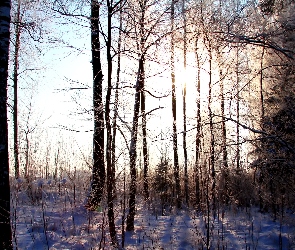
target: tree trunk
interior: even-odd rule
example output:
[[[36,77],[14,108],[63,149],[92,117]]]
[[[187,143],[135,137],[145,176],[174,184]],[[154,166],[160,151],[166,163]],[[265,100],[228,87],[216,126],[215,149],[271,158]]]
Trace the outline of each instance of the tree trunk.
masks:
[[[14,86],[14,98],[13,115],[14,137],[14,148],[15,178],[19,178],[19,156],[18,135],[18,76],[19,60],[18,62],[19,57],[20,41],[21,29],[20,25],[21,21],[20,12],[21,5],[21,1],[17,1],[17,8],[15,29],[15,33],[14,62],[13,78]]]
[[[105,180],[104,152],[104,124],[103,107],[102,90],[102,86],[103,76],[101,66],[100,48],[99,31],[99,3],[93,0],[91,3],[91,38],[92,54],[93,76],[93,99],[94,121],[93,148],[93,164],[92,177],[91,192],[89,197],[87,203],[86,207],[91,210],[95,210],[99,205],[102,199]]]
[[[184,162],[184,176],[185,196],[185,200],[187,205],[189,205],[188,184],[188,159],[187,155],[186,136],[187,125],[186,122],[186,79],[184,79],[183,88],[183,142]],[[184,72],[186,75],[187,61],[187,38],[186,15],[185,4],[185,0],[183,0],[182,4],[183,4],[182,8],[183,14],[184,28],[183,33],[184,31],[183,44],[184,42],[183,46],[184,67]]]
[[[220,97],[221,101],[220,104],[221,116],[222,144],[222,169],[224,180],[224,200],[225,204],[229,204],[229,195],[228,174],[228,163],[227,144],[227,133],[226,129],[225,110],[225,103],[224,90],[223,71],[222,69],[223,65],[221,64],[223,60],[221,54],[218,47],[217,51],[219,63],[219,77]]]
[[[144,169],[144,177],[143,175],[144,181],[143,187],[144,189],[144,194],[145,200],[148,200],[149,196],[148,174],[148,158],[147,139],[146,122],[145,103],[145,92],[143,91],[141,91],[141,105],[142,123],[143,142],[143,151]],[[143,78],[143,82],[144,84],[144,80]],[[144,90],[144,85],[143,88]]]
[[[200,208],[200,181],[199,170],[201,166],[200,161],[200,157],[201,137],[201,112],[200,93],[201,89],[200,87],[201,83],[200,74],[200,60],[198,52],[198,37],[195,42],[195,52],[197,68],[197,102],[196,100],[197,106],[197,125],[196,142],[195,171],[195,184],[196,200],[197,210],[201,209]]]
[[[29,131],[27,127],[27,130],[25,132],[25,139],[26,145],[25,154],[25,158],[24,175],[27,180],[29,177],[29,153],[30,149],[29,138],[29,134],[28,136]],[[55,168],[57,169],[57,167]],[[56,171],[57,174],[57,170]]]
[[[239,123],[240,119],[240,102],[239,77],[239,49],[237,46],[236,59],[236,88],[237,92],[236,96],[237,100],[236,112],[237,119],[236,117],[237,122],[236,129],[236,141],[237,145],[236,152],[236,167],[238,172],[240,169],[240,127]]]
[[[112,44],[112,19],[113,11],[112,0],[111,2],[108,0],[107,3],[108,11],[107,40],[106,44],[107,50],[108,74],[107,78],[108,80],[106,99],[105,108],[105,117],[107,133],[106,155],[107,171],[107,192],[108,212],[109,228],[112,244],[116,248],[118,245],[114,218],[113,189],[113,184],[115,180],[112,166],[112,130],[110,118],[110,106],[112,86],[112,58],[111,54]]]
[[[147,140],[146,119],[146,112],[145,104],[146,102],[144,89],[145,87],[145,71],[144,67],[145,57],[145,14],[146,10],[147,0],[145,0],[140,4],[141,8],[141,12],[140,31],[140,40],[142,63],[142,76],[141,82],[142,86],[140,99],[141,99],[141,108],[142,122],[143,144],[143,154],[144,168],[143,179],[144,177],[143,184],[144,194],[145,200],[148,200],[149,196],[148,175],[148,153]]]
[[[212,203],[212,208],[213,212],[215,212],[216,200],[215,191],[216,183],[216,179],[215,174],[216,176],[215,169],[215,140],[214,135],[213,116],[211,104],[212,102],[212,47],[211,43],[210,38],[207,38],[208,45],[209,61],[209,69],[208,98],[208,109],[209,117],[210,137],[210,159],[209,166],[211,171],[212,185],[211,191]]]
[[[261,120],[262,122],[265,115],[264,101],[263,86],[263,62],[265,50],[265,47],[262,47],[262,51],[260,65],[260,97],[261,113]]]
[[[9,56],[10,20],[11,1],[7,0],[2,0],[0,3],[0,70],[0,191],[1,189],[0,196],[0,249],[12,249],[12,238],[10,222],[10,195],[9,172],[8,145],[8,137],[7,114],[7,98],[8,76],[8,60]]]
[[[171,47],[170,49],[171,57],[170,61],[172,86],[172,106],[173,126],[173,141],[174,163],[174,168],[175,190],[175,198],[176,198],[175,202],[177,207],[179,208],[181,207],[180,186],[179,170],[178,153],[177,132],[177,127],[176,120],[177,122],[176,111],[176,103],[175,82],[175,64],[174,59],[175,61],[174,55],[175,51],[174,30],[175,8],[175,0],[172,0],[171,5]]]
[[[144,35],[145,31],[144,27],[145,19],[145,13],[147,0],[142,2],[140,2],[141,15],[140,22],[140,49],[138,45],[138,50],[140,50],[140,57],[139,61],[136,88],[134,107],[133,123],[132,127],[131,136],[130,150],[129,154],[130,158],[130,174],[131,178],[129,200],[129,213],[127,217],[126,230],[130,231],[134,230],[135,205],[136,191],[136,160],[137,156],[136,149],[137,142],[138,124],[140,101],[141,103],[142,120],[143,142],[144,171],[144,193],[146,200],[148,197],[148,183],[147,179],[148,161],[147,147],[146,136],[146,126],[145,103],[144,85],[145,77],[145,70],[144,66],[145,60],[145,39]]]
[[[118,55],[117,68],[116,76],[117,74],[116,85],[115,93],[114,110],[114,114],[112,123],[113,128],[112,147],[112,169],[113,175],[115,178],[116,164],[116,141],[117,123],[118,105],[119,93],[118,91],[120,79],[121,61],[121,53],[122,33],[122,8],[120,8],[120,15],[119,20],[120,24],[119,25],[119,31],[118,46],[117,51]],[[116,188],[116,184],[114,181],[114,187],[113,185],[114,193]]]
[[[260,123],[260,127],[263,128],[263,122],[265,115],[264,99],[263,88],[263,62],[265,50],[265,47],[262,47],[262,51],[260,65],[260,104],[261,112]],[[263,177],[261,171],[260,174],[261,175],[258,179],[258,191],[259,203],[260,211],[263,211],[263,204],[262,187],[262,181]]]
[[[137,137],[138,125],[138,121],[140,101],[140,95],[142,91],[143,84],[144,78],[144,56],[143,54],[139,60],[139,66],[137,78],[135,98],[134,109],[133,122],[131,134],[130,153],[129,151],[130,161],[130,171],[131,181],[130,185],[129,204],[129,213],[127,217],[126,230],[129,231],[133,231],[134,229],[135,206],[136,186],[136,155],[137,157],[136,151]]]

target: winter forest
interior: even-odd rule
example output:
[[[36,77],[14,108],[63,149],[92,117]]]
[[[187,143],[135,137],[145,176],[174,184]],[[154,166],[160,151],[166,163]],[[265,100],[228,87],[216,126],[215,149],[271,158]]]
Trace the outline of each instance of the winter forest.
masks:
[[[2,0],[0,4],[0,237],[0,249],[251,249],[295,249],[295,11],[295,0],[84,0]]]

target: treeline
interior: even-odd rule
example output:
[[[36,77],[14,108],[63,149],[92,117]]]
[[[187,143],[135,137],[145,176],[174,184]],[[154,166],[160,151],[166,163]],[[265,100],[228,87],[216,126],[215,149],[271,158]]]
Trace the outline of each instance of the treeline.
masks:
[[[295,38],[294,1],[205,1],[156,1],[145,0],[133,1],[71,2],[61,0],[57,1],[30,1],[29,6],[44,6],[42,17],[54,12],[53,18],[64,18],[63,27],[78,25],[77,20],[89,20],[87,28],[91,34],[91,42],[93,90],[93,154],[91,158],[92,178],[91,189],[86,206],[89,210],[96,210],[103,199],[107,199],[109,229],[113,244],[118,245],[116,234],[114,211],[118,181],[122,176],[122,164],[129,164],[128,186],[129,190],[126,230],[134,231],[134,217],[136,213],[136,196],[141,195],[147,203],[153,199],[150,194],[156,192],[161,200],[162,211],[172,207],[180,208],[187,207],[214,214],[219,206],[247,207],[253,205],[259,206],[261,211],[271,211],[275,216],[286,208],[294,209],[294,116],[294,44]],[[24,13],[28,10],[26,1],[17,1],[12,23],[15,36],[10,50],[13,63],[14,101],[13,105],[14,153],[15,177],[19,178],[20,174],[18,141],[17,102],[18,56],[21,46],[20,31],[27,32],[34,42],[38,39],[32,34],[38,32],[38,19],[26,21]],[[162,111],[170,114],[163,125],[152,116],[163,115]],[[27,158],[24,170],[25,178],[28,174],[29,152],[27,142]],[[160,147],[160,158],[151,157],[156,151],[155,147]],[[132,116],[129,120],[124,117],[127,109]],[[162,127],[160,136],[154,136]],[[159,108],[154,102],[160,102]],[[168,127],[168,133],[162,133]]]

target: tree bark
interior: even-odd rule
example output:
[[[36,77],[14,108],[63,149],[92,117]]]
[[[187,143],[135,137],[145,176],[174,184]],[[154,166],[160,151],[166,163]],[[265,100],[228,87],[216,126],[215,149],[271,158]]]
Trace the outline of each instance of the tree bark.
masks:
[[[108,73],[107,80],[108,80],[106,97],[105,110],[105,117],[107,133],[106,153],[107,175],[107,192],[108,212],[109,228],[112,244],[115,247],[119,246],[118,245],[114,217],[114,210],[113,197],[114,199],[113,190],[113,184],[115,180],[112,166],[112,130],[110,118],[110,106],[112,87],[112,57],[111,53],[112,45],[112,17],[114,8],[111,1],[107,0],[108,15],[107,20],[107,38],[106,45],[107,53]]]
[[[129,154],[130,158],[130,171],[131,181],[130,185],[129,204],[129,213],[127,217],[126,230],[129,231],[133,231],[134,229],[135,206],[136,188],[136,156],[137,158],[136,149],[137,142],[138,122],[139,113],[140,99],[140,95],[142,91],[144,78],[144,55],[142,55],[139,60],[138,74],[137,77],[136,89],[134,107],[133,123],[132,127],[131,136],[130,150]]]
[[[181,207],[180,186],[179,170],[178,153],[177,132],[177,125],[176,108],[175,77],[175,64],[174,59],[175,61],[174,55],[175,51],[174,30],[175,23],[174,25],[175,17],[175,0],[172,0],[171,3],[171,46],[170,50],[171,56],[170,60],[172,88],[172,112],[173,122],[172,126],[173,130],[173,141],[174,163],[174,168],[175,190],[175,202],[177,207],[179,208]]]
[[[265,47],[262,47],[262,51],[260,63],[260,106],[261,110],[260,125],[261,129],[263,129],[263,122],[265,115],[264,99],[263,88],[263,62],[265,50]],[[260,211],[263,211],[263,203],[262,188],[262,184],[263,176],[261,172],[260,171],[260,176],[258,179],[258,191],[259,203]]]
[[[14,95],[13,116],[14,138],[14,155],[15,178],[19,178],[20,173],[19,172],[19,156],[18,135],[18,76],[19,60],[18,62],[19,56],[20,43],[21,29],[20,25],[21,21],[20,11],[21,5],[21,1],[18,0],[17,3],[16,23],[15,26],[15,37],[14,58],[14,68],[13,73],[14,91]]]
[[[147,178],[148,164],[147,141],[146,140],[146,125],[145,102],[144,86],[145,76],[145,65],[144,67],[145,59],[145,31],[144,27],[145,21],[145,14],[147,1],[145,0],[139,2],[141,11],[140,24],[140,48],[138,43],[139,57],[139,61],[137,77],[135,98],[134,107],[133,123],[132,127],[130,149],[129,153],[130,159],[130,174],[131,178],[129,200],[129,213],[127,217],[126,230],[130,231],[134,230],[135,205],[136,191],[136,161],[137,155],[136,151],[137,143],[138,125],[139,111],[140,103],[141,105],[142,120],[143,142],[143,147],[144,169],[144,195],[147,200],[148,196],[148,182]]]
[[[146,122],[145,103],[145,92],[143,91],[141,91],[141,105],[142,123],[143,142],[143,152],[144,168],[143,179],[144,177],[144,182],[143,186],[144,190],[144,194],[145,200],[148,200],[149,196],[148,174],[148,157],[147,138]],[[143,89],[144,91],[144,87],[143,85]]]
[[[212,100],[212,47],[210,38],[207,37],[208,46],[209,60],[209,73],[208,94],[208,109],[209,117],[210,137],[210,161],[209,163],[212,181],[211,193],[212,201],[212,208],[213,212],[215,212],[216,204],[216,200],[215,191],[216,183],[215,162],[215,143],[214,132],[213,119],[212,106],[211,108]]]
[[[2,0],[0,3],[0,70],[0,191],[1,189],[0,196],[0,249],[12,249],[12,236],[10,222],[10,195],[9,172],[8,145],[8,137],[7,114],[7,98],[8,76],[9,43],[10,35],[10,19],[11,1],[7,0]]]
[[[228,167],[228,163],[227,142],[227,136],[225,112],[225,104],[224,87],[224,83],[223,79],[224,77],[222,67],[223,67],[222,63],[223,59],[221,54],[219,50],[219,48],[217,48],[217,53],[219,64],[219,78],[220,96],[221,102],[220,100],[221,120],[222,141],[222,169],[224,180],[224,200],[225,204],[229,204],[229,194],[228,175],[228,171],[229,171]]]
[[[222,143],[221,147],[222,153],[222,168],[221,170],[224,183],[223,197],[223,201],[227,206],[229,202],[229,182],[228,177],[229,173],[228,164],[227,138],[226,122],[225,117],[225,105],[224,84],[224,75],[223,70],[224,64],[223,66],[224,60],[222,50],[222,43],[220,47],[219,43],[216,48],[219,70],[219,76],[220,98],[221,121]],[[222,0],[219,0],[219,14],[217,22],[218,28],[221,29],[221,24],[223,20],[222,11],[223,7],[224,8]]]
[[[236,88],[237,92],[236,96],[237,100],[236,111],[237,120],[236,131],[236,141],[237,145],[236,152],[236,168],[238,172],[240,169],[240,127],[238,123],[239,123],[240,117],[240,99],[239,80],[240,82],[239,75],[239,49],[237,46],[236,57]]]
[[[262,51],[260,63],[260,97],[261,113],[261,121],[263,121],[263,119],[265,116],[264,100],[263,87],[263,62],[265,50],[265,47],[262,47]],[[261,127],[262,129],[262,126]]]
[[[122,34],[122,21],[123,23],[122,16],[122,8],[120,8],[120,12],[119,23],[120,21],[119,28],[118,46],[117,51],[118,55],[117,62],[117,67],[116,78],[117,76],[116,83],[115,95],[114,108],[114,114],[112,124],[113,128],[112,147],[112,168],[113,176],[115,176],[116,166],[116,142],[117,122],[118,109],[119,93],[119,89],[118,91],[120,79],[121,63],[121,54]],[[114,193],[116,188],[116,183],[114,181]]]
[[[95,210],[99,205],[102,199],[105,180],[104,150],[104,123],[103,108],[102,89],[102,85],[103,77],[101,65],[100,47],[99,30],[99,11],[100,7],[98,2],[93,0],[91,3],[91,38],[92,54],[93,76],[93,99],[94,121],[93,148],[93,164],[92,177],[91,192],[89,197],[87,203],[86,207],[91,210]]]
[[[185,196],[185,200],[187,205],[189,205],[188,184],[188,158],[187,154],[186,137],[187,124],[186,123],[186,79],[184,79],[183,88],[183,142],[184,162],[184,176]],[[184,67],[184,71],[186,75],[187,61],[187,29],[186,25],[187,25],[186,19],[185,0],[182,1],[183,7],[182,5],[183,16],[184,26],[183,24],[184,31],[183,29],[184,34],[183,39],[183,47]]]
[[[145,200],[148,200],[149,196],[148,175],[148,153],[147,140],[146,119],[146,111],[145,104],[146,102],[144,89],[145,87],[145,71],[144,67],[145,57],[145,14],[146,10],[147,0],[145,0],[140,4],[141,6],[141,12],[140,33],[140,40],[142,63],[142,78],[141,82],[142,86],[140,99],[141,99],[141,108],[142,122],[143,144],[143,151],[144,171],[143,176],[144,180],[143,182],[144,194]]]
[[[196,100],[197,106],[197,126],[196,141],[196,145],[195,166],[195,182],[196,202],[197,210],[201,209],[200,208],[200,181],[199,170],[201,166],[200,161],[200,157],[201,137],[201,108],[200,95],[201,87],[200,68],[201,70],[200,60],[198,52],[198,38],[197,36],[195,43],[195,53],[197,68],[197,102]]]

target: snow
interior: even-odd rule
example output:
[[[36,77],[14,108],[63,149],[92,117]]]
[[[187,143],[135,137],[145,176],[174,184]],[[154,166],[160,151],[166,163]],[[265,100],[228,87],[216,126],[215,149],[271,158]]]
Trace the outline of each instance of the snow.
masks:
[[[101,249],[111,249],[107,218],[107,205],[102,201],[102,211],[87,211],[83,205],[87,191],[88,185],[84,180],[79,185],[63,178],[61,181],[40,179],[32,181],[31,185],[24,180],[12,182],[12,224],[14,235],[14,249]],[[229,207],[223,210],[217,211],[215,218],[211,217],[209,224],[209,235],[210,249],[280,249],[280,241],[283,249],[295,249],[295,215],[289,212],[275,221],[270,214],[260,212],[254,207],[245,209]],[[125,249],[202,249],[207,247],[207,218],[205,214],[197,213],[191,209],[186,209],[179,211],[171,209],[164,216],[155,204],[147,204],[138,198],[137,211],[134,231],[125,233]],[[116,217],[118,241],[122,243],[122,205],[119,200],[116,204]],[[73,190],[74,184],[76,189],[75,198]],[[31,191],[27,191],[30,185]]]

